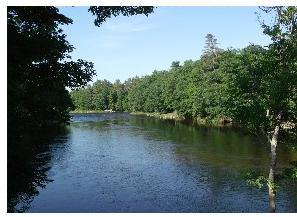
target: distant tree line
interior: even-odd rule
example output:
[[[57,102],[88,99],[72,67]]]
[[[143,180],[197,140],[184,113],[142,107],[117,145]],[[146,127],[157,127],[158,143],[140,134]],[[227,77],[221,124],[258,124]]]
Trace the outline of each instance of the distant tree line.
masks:
[[[232,49],[224,50],[218,47],[217,39],[211,34],[207,34],[206,38],[205,47],[202,56],[197,60],[187,60],[182,64],[178,61],[173,61],[169,70],[159,71],[155,71],[150,75],[131,78],[122,83],[118,80],[113,83],[106,80],[98,80],[94,84],[78,90],[70,92],[71,97],[77,110],[102,110],[111,109],[115,111],[144,112],[151,112],[170,113],[175,111],[184,117],[192,119],[197,118],[205,121],[214,122],[231,119],[235,122],[240,122],[246,116],[245,122],[248,122],[248,115],[254,115],[253,119],[257,116],[262,121],[260,116],[266,115],[266,107],[263,96],[263,86],[266,82],[273,82],[266,77],[274,70],[272,66],[275,65],[270,56],[271,50],[260,46],[252,44],[242,49]],[[295,94],[287,95],[288,90],[286,90],[284,98],[292,112],[291,119],[292,123],[296,121],[296,105]],[[266,88],[269,92],[278,90]],[[288,85],[282,85],[282,88],[289,88]],[[287,77],[286,83],[291,79],[296,79]],[[252,122],[249,124],[258,125]],[[270,79],[276,79],[272,76]],[[271,65],[268,69],[267,65]],[[279,101],[282,99],[274,99]]]

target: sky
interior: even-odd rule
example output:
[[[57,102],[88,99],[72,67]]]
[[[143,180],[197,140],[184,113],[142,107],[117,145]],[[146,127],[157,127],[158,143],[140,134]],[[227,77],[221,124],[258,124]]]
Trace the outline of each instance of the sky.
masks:
[[[88,7],[81,7],[59,7],[60,12],[73,20],[73,24],[62,27],[67,36],[67,40],[76,48],[72,53],[73,60],[82,59],[93,62],[97,75],[93,78],[93,82],[99,79],[106,79],[113,82],[117,79],[124,81],[132,77],[150,74],[155,70],[168,70],[173,61],[178,61],[183,62],[190,59],[195,60],[199,59],[202,53],[205,42],[205,37],[208,32],[214,34],[218,41],[220,48],[226,49],[231,47],[237,49],[246,47],[251,43],[262,45],[264,46],[269,44],[269,38],[263,34],[255,12],[259,10],[257,7],[178,7],[174,6],[166,7],[157,7],[154,12],[147,17],[142,15],[127,17],[122,16],[110,18],[99,28],[94,25],[94,18],[88,10]]]

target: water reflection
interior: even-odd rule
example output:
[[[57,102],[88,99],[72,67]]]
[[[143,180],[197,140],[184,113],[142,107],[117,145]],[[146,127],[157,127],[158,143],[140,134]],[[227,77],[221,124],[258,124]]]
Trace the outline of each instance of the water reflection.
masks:
[[[51,167],[51,162],[53,158],[57,158],[56,154],[57,148],[62,156],[67,149],[67,143],[69,131],[65,126],[65,128],[53,129],[47,129],[46,131],[38,132],[28,132],[19,138],[13,137],[13,135],[8,135],[8,165],[7,172],[8,170],[7,179],[8,186],[7,199],[8,204],[7,211],[10,212],[24,212],[28,210],[33,199],[33,198],[39,194],[40,189],[44,188],[48,183],[53,181],[48,174]]]
[[[160,141],[169,141],[176,144],[174,151],[178,161],[183,161],[183,164],[188,166],[185,169],[190,175],[196,179],[196,183],[206,183],[208,203],[208,212],[210,212],[209,207],[212,203],[211,212],[220,212],[224,211],[231,212],[255,212],[263,207],[267,207],[266,195],[268,190],[264,187],[261,191],[247,186],[244,177],[246,172],[250,169],[259,171],[263,174],[267,173],[269,166],[269,146],[266,141],[266,138],[252,137],[243,132],[229,128],[210,128],[201,126],[184,124],[180,122],[168,121],[146,118],[136,118],[132,120],[134,126],[139,126],[139,132],[146,129],[146,134],[145,138]],[[281,189],[278,193],[278,211],[283,212],[289,207],[293,210],[297,211],[297,200],[294,200],[293,191],[296,195],[297,186],[296,183],[288,183],[281,181],[280,183]],[[293,161],[297,159],[297,153],[285,146],[278,147],[278,169],[287,167]],[[217,205],[215,201],[224,201],[223,208]],[[198,168],[205,168],[205,172],[197,171]]]
[[[93,115],[75,115],[68,130],[42,139],[38,136],[30,136],[35,139],[21,144],[22,152],[15,152],[11,148],[9,154],[9,211],[46,212],[267,212],[267,192],[260,192],[245,185],[241,172],[251,168],[259,168],[266,171],[269,163],[268,147],[263,146],[261,140],[230,129],[208,128],[186,125],[178,122],[162,121],[157,119],[135,116],[119,113]],[[293,198],[297,191],[296,186],[291,185],[290,188],[285,187],[278,195],[278,210],[283,212],[296,211],[297,203]],[[292,160],[297,159],[296,152],[289,152],[282,146],[279,150],[279,160],[283,166]]]
[[[161,120],[150,118],[139,118],[135,117],[130,120],[132,126],[137,126],[138,129],[134,128],[130,130],[140,133],[145,130],[146,139],[151,139],[163,141],[170,141],[176,143],[175,152],[178,156],[182,156],[190,161],[198,162],[214,166],[234,167],[237,169],[243,168],[246,170],[251,169],[265,169],[264,172],[269,166],[269,151],[270,147],[267,143],[266,138],[252,137],[238,130],[227,128],[213,128],[194,125],[190,125],[179,122]],[[278,162],[280,167],[289,165],[290,162],[297,158],[297,153],[284,146],[280,146],[278,149]]]

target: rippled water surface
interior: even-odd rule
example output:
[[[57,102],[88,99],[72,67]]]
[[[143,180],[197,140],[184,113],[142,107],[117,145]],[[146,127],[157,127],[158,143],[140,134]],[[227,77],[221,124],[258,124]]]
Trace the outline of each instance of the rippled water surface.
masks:
[[[44,212],[264,212],[268,211],[267,191],[254,189],[246,185],[243,176],[248,169],[258,169],[268,173],[269,161],[269,146],[260,140],[230,129],[207,128],[137,116],[133,116],[123,113],[112,113],[110,114],[96,114],[74,115],[70,124],[65,131],[46,140],[40,140],[38,148],[27,150],[24,158],[14,157],[23,161],[18,164],[19,171],[16,179],[8,179],[11,184],[7,188],[13,189],[9,201],[9,211]],[[277,195],[277,212],[297,212],[297,186],[283,184]],[[280,147],[278,151],[279,167],[285,167],[290,161],[297,160],[297,153]]]

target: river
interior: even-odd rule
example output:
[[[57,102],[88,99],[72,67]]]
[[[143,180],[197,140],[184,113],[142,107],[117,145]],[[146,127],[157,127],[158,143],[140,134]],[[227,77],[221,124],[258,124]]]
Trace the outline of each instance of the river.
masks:
[[[72,116],[70,125],[62,132],[46,139],[39,139],[25,151],[15,156],[15,160],[18,166],[15,170],[8,168],[9,175],[8,184],[8,212],[15,212],[268,212],[268,196],[267,189],[259,190],[246,185],[244,174],[250,170],[258,170],[268,173],[269,163],[269,147],[264,140],[252,137],[239,131],[223,128],[211,128],[195,126],[178,122],[162,120],[140,116],[135,116],[124,113],[112,113],[108,114],[81,114]],[[277,207],[277,212],[297,212],[297,184],[282,183],[276,197]],[[281,146],[278,150],[278,168],[286,167],[290,161],[297,161],[297,153]]]

